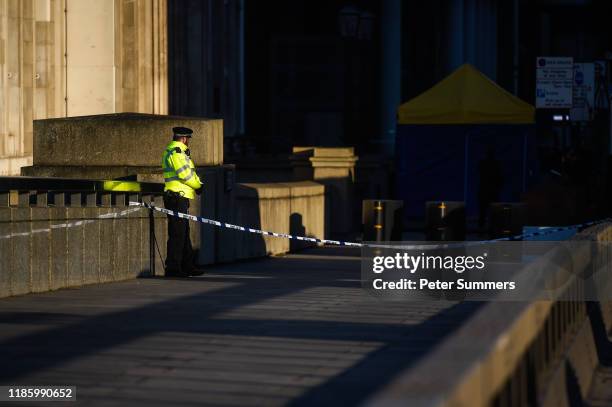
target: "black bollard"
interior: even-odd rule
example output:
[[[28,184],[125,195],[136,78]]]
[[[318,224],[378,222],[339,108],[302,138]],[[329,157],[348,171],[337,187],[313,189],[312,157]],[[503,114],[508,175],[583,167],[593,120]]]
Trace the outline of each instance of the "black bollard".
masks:
[[[521,235],[527,220],[527,209],[526,204],[522,203],[501,202],[491,203],[489,210],[489,237],[492,239],[512,237],[514,236]]]
[[[465,240],[466,234],[466,223],[465,204],[461,201],[430,201],[426,203],[426,239],[432,241],[461,241]]]
[[[363,241],[401,241],[402,237],[403,223],[403,201],[399,200],[364,200],[362,206],[362,215]]]

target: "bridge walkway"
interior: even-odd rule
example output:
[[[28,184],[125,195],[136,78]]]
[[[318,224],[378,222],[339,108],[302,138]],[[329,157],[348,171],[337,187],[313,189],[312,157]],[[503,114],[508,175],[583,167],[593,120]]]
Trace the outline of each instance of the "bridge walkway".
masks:
[[[427,302],[382,302],[361,290],[359,251],[351,248],[318,248],[286,256],[211,267],[205,276],[188,279],[143,279],[9,298],[0,300],[0,385],[77,385],[77,406],[121,406],[224,405],[228,406],[285,405],[345,405],[358,404],[422,358],[479,307],[477,303]]]

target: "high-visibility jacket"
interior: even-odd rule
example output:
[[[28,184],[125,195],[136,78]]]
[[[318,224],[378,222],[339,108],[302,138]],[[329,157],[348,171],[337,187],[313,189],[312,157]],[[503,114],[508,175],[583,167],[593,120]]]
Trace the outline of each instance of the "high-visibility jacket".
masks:
[[[196,172],[194,163],[186,152],[188,146],[178,141],[171,141],[163,152],[162,163],[165,186],[164,191],[171,191],[176,192],[189,199],[195,199],[195,190],[203,186]]]

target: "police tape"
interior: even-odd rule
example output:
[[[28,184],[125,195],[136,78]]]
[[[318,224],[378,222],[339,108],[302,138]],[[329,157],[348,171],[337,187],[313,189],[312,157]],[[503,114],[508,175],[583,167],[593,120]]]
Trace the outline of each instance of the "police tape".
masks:
[[[235,230],[268,236],[291,239],[316,243],[339,245],[345,246],[360,247],[364,246],[363,244],[359,243],[336,241],[337,240],[320,239],[311,237],[297,236],[283,233],[271,232],[253,228],[241,226],[209,219],[203,217],[182,213],[180,212],[158,207],[149,203],[129,202],[129,206],[137,206],[146,208],[160,212],[168,215],[186,219],[196,222],[207,224],[223,228]]]
[[[431,249],[433,245],[404,245],[398,246],[366,243],[362,243],[341,241],[299,236],[283,233],[266,231],[254,228],[246,227],[218,221],[163,208],[154,205],[149,203],[133,202],[129,202],[129,206],[136,206],[153,210],[172,216],[181,218],[200,223],[212,225],[217,227],[274,237],[291,239],[315,243],[354,247],[366,247],[392,249]],[[574,229],[579,229],[610,221],[611,217],[599,220],[574,225],[559,227],[546,227],[539,231],[515,236],[481,241],[441,244],[434,245],[437,248],[443,248],[462,247],[468,245],[475,245],[500,241],[508,241],[519,240],[531,237],[542,236],[569,230]]]
[[[93,223],[99,220],[104,220],[122,217],[140,210],[142,208],[131,208],[122,211],[104,214],[98,216],[92,219],[83,219],[71,222],[67,222],[54,224],[47,228],[40,228],[25,232],[16,232],[0,236],[0,240],[18,237],[23,237],[40,233],[47,233],[57,229],[71,228]]]

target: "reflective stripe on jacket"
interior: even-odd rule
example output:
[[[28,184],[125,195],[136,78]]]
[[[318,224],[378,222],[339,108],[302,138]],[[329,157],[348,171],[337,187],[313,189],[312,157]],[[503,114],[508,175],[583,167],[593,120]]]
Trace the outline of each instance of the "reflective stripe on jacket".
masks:
[[[172,141],[167,146],[162,158],[162,165],[165,184],[164,191],[171,191],[176,192],[189,199],[195,199],[195,190],[203,186],[195,170],[195,166],[193,162],[185,152],[188,149],[186,145],[178,141]],[[179,148],[180,152],[175,149]]]

